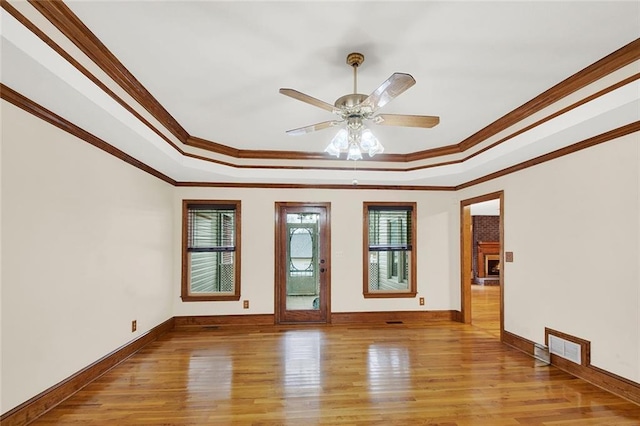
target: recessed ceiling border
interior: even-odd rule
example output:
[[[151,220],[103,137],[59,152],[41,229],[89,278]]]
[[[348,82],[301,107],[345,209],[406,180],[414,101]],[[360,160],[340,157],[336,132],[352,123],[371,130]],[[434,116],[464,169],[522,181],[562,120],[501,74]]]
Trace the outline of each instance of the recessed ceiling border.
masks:
[[[559,158],[590,147],[618,139],[624,136],[640,132],[640,121],[636,121],[537,157],[455,186],[385,185],[310,184],[268,183],[210,182],[193,182],[177,181],[99,138],[1,83],[0,84],[0,98],[46,122],[90,144],[175,187],[206,187],[231,188],[306,189],[399,190],[434,191],[456,191],[480,184],[554,159]]]
[[[190,135],[153,96],[72,11],[63,1],[47,2],[29,0],[30,4],[35,8],[82,51],[126,92],[141,105],[180,141],[186,145],[236,159],[307,160],[333,160],[322,153],[294,151],[242,150]],[[564,80],[465,139],[456,144],[405,154],[383,154],[376,158],[376,162],[406,163],[463,153],[491,137],[573,93],[627,65],[640,59],[640,37]],[[390,171],[410,171],[416,168],[399,169],[367,168],[360,167],[361,170]],[[227,161],[208,159],[219,164],[243,168],[252,166],[240,165]],[[171,143],[183,155],[204,160],[210,158],[200,155],[189,154]],[[327,167],[328,170],[344,169],[344,167]],[[43,32],[36,31],[36,35],[42,39]],[[508,139],[502,139],[491,146],[495,146]],[[158,133],[145,119],[145,123]],[[437,165],[452,164],[452,162],[445,162]],[[1,4],[4,8],[7,2],[3,0]],[[79,65],[76,61],[72,61],[73,66]],[[34,31],[33,24],[28,29]],[[272,168],[284,168],[281,166],[273,166]]]

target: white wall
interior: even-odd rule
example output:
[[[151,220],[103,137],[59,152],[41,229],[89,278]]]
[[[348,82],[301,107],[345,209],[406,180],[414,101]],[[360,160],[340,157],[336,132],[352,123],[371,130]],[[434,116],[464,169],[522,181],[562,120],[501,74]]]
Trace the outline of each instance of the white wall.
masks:
[[[593,365],[640,383],[640,289],[639,258],[640,254],[639,155],[640,133],[631,135],[554,160],[460,192],[459,200],[504,189],[505,251],[514,251],[514,262],[504,264],[505,330],[539,343],[544,343],[544,326],[591,341]],[[543,261],[547,265],[545,270],[539,269]]]
[[[172,269],[173,257],[173,187],[2,101],[2,302],[2,396],[0,412],[5,412],[78,371],[143,333],[173,316],[170,299],[173,293]],[[135,318],[138,323],[138,332],[131,333],[131,322]]]
[[[174,240],[180,241],[182,199],[237,199],[242,201],[241,301],[235,302],[181,302],[179,285],[174,288],[174,315],[273,314],[275,293],[274,280],[274,234],[275,202],[331,202],[331,312],[351,312],[405,310],[459,310],[459,290],[451,294],[450,281],[458,282],[459,278],[451,276],[451,259],[459,259],[450,239],[459,239],[457,224],[452,218],[459,214],[457,200],[453,192],[337,190],[302,189],[177,188],[174,203]],[[419,294],[416,298],[384,299],[364,299],[362,291],[362,223],[364,201],[417,201],[417,289]],[[174,281],[180,283],[181,259],[180,247],[176,244],[174,256]],[[242,300],[250,300],[250,310],[242,309]],[[425,297],[425,306],[419,306],[418,297]]]
[[[639,135],[632,135],[458,192],[201,188],[175,188],[3,102],[2,107],[2,225],[2,319],[2,395],[0,411],[4,413],[172,316],[274,313],[274,202],[279,201],[331,202],[332,244],[332,312],[406,310],[456,310],[460,309],[459,200],[500,190],[505,190],[505,249],[515,253],[515,263],[505,264],[505,329],[533,341],[543,342],[545,325],[592,341],[592,364],[635,381],[640,381],[640,210]],[[251,300],[251,309],[243,310],[240,302],[180,302],[181,199],[240,199],[242,203],[242,299]],[[417,201],[418,214],[418,297],[425,297],[426,305],[420,308],[417,299],[363,299],[361,285],[362,201]],[[543,275],[538,265],[542,259],[552,259]],[[138,319],[138,333],[130,333],[130,320]]]

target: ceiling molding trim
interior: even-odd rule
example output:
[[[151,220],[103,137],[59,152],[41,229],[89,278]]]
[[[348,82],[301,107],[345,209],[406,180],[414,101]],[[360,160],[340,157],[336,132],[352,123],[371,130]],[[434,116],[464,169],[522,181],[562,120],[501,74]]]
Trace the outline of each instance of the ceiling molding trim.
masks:
[[[503,131],[571,94],[622,68],[640,59],[640,37],[566,79],[467,138],[456,144],[405,154],[380,154],[378,161],[407,163],[450,155],[462,153]],[[322,153],[316,153],[285,151],[263,151],[239,150],[201,138],[190,137],[191,140],[197,140],[199,148],[239,158],[264,158],[290,160],[331,159]],[[565,112],[632,81],[638,79],[637,75],[632,79],[628,79],[622,84],[618,83],[612,86],[606,91],[602,91],[588,97],[561,111]],[[494,143],[489,147],[494,147],[524,131],[519,131]],[[541,120],[536,123],[540,124],[560,114],[554,113],[545,120]],[[460,161],[468,159],[487,149],[486,148]],[[420,168],[412,168],[407,170],[416,170]],[[528,125],[527,130],[534,127]]]
[[[304,166],[239,164],[192,153],[186,152],[176,145],[123,100],[50,38],[6,1],[2,0],[2,7],[18,21],[38,37],[128,111],[181,154],[187,157],[228,167],[239,169],[256,169],[275,170],[279,169],[298,170],[318,170],[337,171],[347,169],[351,166]],[[358,167],[363,171],[392,172],[409,172],[463,163],[468,160],[489,150],[510,139],[587,102],[634,81],[640,78],[640,74],[635,74],[556,112],[497,141],[465,157],[453,160],[409,167],[384,168],[380,167]],[[336,161],[321,153],[313,153],[294,151],[242,150],[235,149],[199,138],[188,136],[184,144],[211,152],[215,152],[236,159],[288,160],[307,160]],[[413,154],[384,154],[375,159],[380,162],[400,162],[417,161],[412,158]],[[460,153],[458,146],[452,145],[429,150],[435,158]],[[610,55],[595,63],[600,63],[610,57],[618,58],[621,54],[625,58],[634,57],[639,53],[623,55],[619,52],[625,52],[624,48],[617,50],[618,55]],[[618,60],[611,72],[617,70],[622,63]]]
[[[622,80],[584,98],[534,122],[464,157],[453,160],[409,167],[388,168],[366,167],[358,167],[358,170],[367,171],[396,172],[408,172],[463,163],[493,148],[541,125],[570,111],[626,85],[634,82],[640,79],[640,73],[637,73]],[[320,153],[311,153],[288,151],[249,151],[235,150],[225,154],[238,158],[280,159],[293,160],[309,159],[320,160],[333,160]],[[243,165],[212,159],[208,157],[185,153],[185,155],[198,159],[241,169],[287,169],[310,170],[340,170],[351,169],[350,164],[342,167],[267,165]],[[212,142],[190,136],[189,140],[194,142],[188,144],[195,147],[206,149],[206,145]],[[441,156],[455,154],[447,147],[437,148],[442,151]],[[261,157],[258,153],[265,153]]]
[[[10,4],[6,1],[2,0],[1,7],[4,9],[19,22],[51,48],[59,55],[66,60],[92,82],[151,130],[180,153],[184,155],[185,152],[120,97],[94,75],[90,72],[51,38],[30,21]]]
[[[179,140],[184,143],[189,136],[187,132],[153,96],[128,70],[73,12],[66,5],[63,1],[47,1],[29,0],[30,4],[36,9],[121,87],[134,99],[148,111]]]
[[[502,138],[495,142],[463,158],[461,162],[466,161],[507,141],[521,134],[531,130],[545,123],[587,103],[607,94],[617,89],[640,79],[640,72],[633,75],[616,83],[586,97],[551,114]]]
[[[226,188],[242,188],[265,189],[323,189],[346,190],[397,190],[420,191],[455,191],[455,187],[451,186],[433,186],[409,185],[405,186],[399,185],[376,185],[318,184],[261,183],[213,182],[177,182],[176,187],[203,187]]]
[[[632,42],[624,46],[557,84],[541,94],[507,114],[458,144],[462,152],[492,136],[512,126],[527,117],[598,80],[615,71],[640,59],[640,37]]]
[[[573,93],[622,68],[640,59],[640,37],[557,84],[536,97],[505,115],[457,144],[444,146],[406,154],[380,154],[378,161],[407,163],[417,161],[465,152],[488,139]],[[296,160],[324,159],[331,160],[327,156],[320,153],[312,153],[292,151],[257,151],[236,149],[200,138],[190,137],[198,140],[198,147],[206,150],[239,158],[262,158]],[[517,133],[491,145],[493,147],[518,134]],[[575,103],[574,108],[582,104]],[[557,116],[552,114],[549,119]]]
[[[330,157],[324,152],[286,151],[264,150],[247,150],[237,149],[221,144],[197,137],[189,136],[184,144],[193,147],[239,159],[261,159],[284,160],[316,160],[335,161],[335,159]],[[407,154],[380,154],[376,157],[376,161],[387,162],[406,162]]]
[[[311,160],[330,160],[325,154],[293,151],[241,150],[200,138],[191,136],[124,66],[91,31],[62,1],[48,2],[29,0],[32,5],[131,96],[182,142],[190,146],[238,159]],[[640,37],[564,80],[460,142],[456,144],[405,154],[382,154],[376,161],[407,163],[455,154],[464,152],[571,94],[631,63],[640,59]],[[490,146],[493,147],[507,139],[502,139]],[[178,146],[170,142],[178,151],[182,152]],[[437,165],[428,165],[423,168],[434,167]],[[30,30],[34,31],[33,26],[27,26]],[[413,168],[405,170],[417,170]]]
[[[537,165],[595,146],[640,131],[640,121],[636,121],[626,125],[595,136],[537,157],[470,181],[456,186],[455,189],[459,190],[473,186]]]
[[[126,153],[65,119],[27,98],[0,82],[0,98],[31,114],[80,139],[132,165],[137,168],[150,174],[165,182],[175,186],[177,182],[168,176],[140,161]]]
[[[248,183],[220,182],[179,182],[99,138],[19,93],[0,82],[0,98],[46,122],[70,134],[135,167],[152,175],[161,180],[174,186],[185,187],[210,187],[291,189],[342,189],[383,190],[408,190],[431,191],[455,191],[454,186],[384,185],[311,184]],[[217,162],[208,158],[200,158],[196,155],[185,153],[188,157]],[[305,167],[290,167],[297,169],[305,169]],[[282,167],[272,167],[281,169]],[[247,168],[256,168],[251,166]]]
[[[131,156],[22,95],[0,82],[0,98],[78,138],[165,182],[177,187],[253,188],[278,189],[323,189],[376,190],[406,190],[429,191],[456,191],[480,184],[566,155],[640,131],[640,120],[540,156],[456,186],[382,185],[310,184],[217,182],[184,182],[177,181]]]

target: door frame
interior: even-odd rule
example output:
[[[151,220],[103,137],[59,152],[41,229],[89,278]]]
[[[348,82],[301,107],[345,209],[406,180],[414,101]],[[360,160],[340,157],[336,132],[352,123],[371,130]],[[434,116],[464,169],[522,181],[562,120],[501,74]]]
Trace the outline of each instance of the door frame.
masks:
[[[504,278],[505,274],[504,259],[504,191],[499,191],[467,199],[460,201],[460,254],[461,298],[461,303],[460,322],[467,324],[471,324],[471,298],[472,242],[470,205],[497,199],[500,201],[499,224],[500,252],[500,262],[501,268],[499,280],[500,294],[500,340],[503,341],[504,331]]]
[[[280,324],[294,323],[298,324],[311,323],[331,323],[331,214],[331,203],[325,202],[275,202],[274,277],[274,290],[275,294],[274,301],[275,323]],[[284,319],[282,313],[282,307],[286,305],[286,300],[282,300],[282,288],[286,288],[286,265],[282,264],[286,257],[286,242],[282,237],[282,226],[286,230],[286,221],[282,222],[283,217],[289,209],[294,210],[306,208],[319,208],[325,210],[325,224],[319,227],[320,240],[318,250],[319,258],[324,259],[323,267],[325,271],[320,274],[321,295],[324,291],[324,297],[320,297],[320,311],[324,311],[324,319],[311,319],[305,318],[302,310],[299,319]]]

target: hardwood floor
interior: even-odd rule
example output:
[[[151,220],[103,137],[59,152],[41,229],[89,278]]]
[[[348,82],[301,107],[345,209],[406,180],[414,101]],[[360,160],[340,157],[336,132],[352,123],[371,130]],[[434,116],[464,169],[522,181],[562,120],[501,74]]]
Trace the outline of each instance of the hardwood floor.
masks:
[[[37,420],[33,425],[316,425],[417,425],[639,425],[640,407],[550,366],[538,366],[532,358],[502,344],[492,335],[479,327],[444,321],[427,324],[382,324],[375,326],[281,326],[178,329],[163,336]]]
[[[500,335],[500,286],[493,286],[471,285],[472,302],[471,306],[472,314],[472,325],[482,329],[499,339]]]

